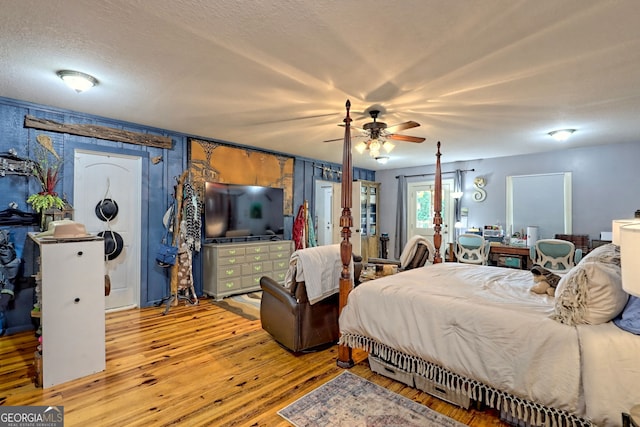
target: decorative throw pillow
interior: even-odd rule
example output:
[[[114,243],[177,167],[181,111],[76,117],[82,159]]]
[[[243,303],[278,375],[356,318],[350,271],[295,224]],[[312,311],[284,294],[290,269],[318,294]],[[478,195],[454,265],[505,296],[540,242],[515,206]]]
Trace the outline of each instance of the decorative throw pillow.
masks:
[[[624,330],[640,336],[640,298],[634,296],[630,296],[629,300],[620,316],[614,319],[614,324]]]
[[[620,314],[628,300],[628,295],[622,288],[619,247],[615,245],[605,245],[598,248],[581,260],[579,264],[567,272],[560,281],[556,290],[556,295],[553,319],[568,325],[587,324],[599,324],[608,322]]]
[[[620,247],[616,245],[612,244],[606,244],[596,248],[587,254],[579,263],[599,262],[621,266],[620,255]]]

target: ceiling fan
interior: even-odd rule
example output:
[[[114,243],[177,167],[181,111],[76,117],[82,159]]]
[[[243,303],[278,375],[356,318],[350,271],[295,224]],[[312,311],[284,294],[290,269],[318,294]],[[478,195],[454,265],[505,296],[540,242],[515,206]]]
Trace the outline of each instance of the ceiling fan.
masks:
[[[381,149],[388,153],[396,146],[387,140],[394,140],[406,142],[421,143],[426,138],[397,134],[396,132],[420,126],[420,124],[414,121],[409,121],[388,127],[386,123],[377,121],[380,111],[378,110],[370,110],[369,113],[373,121],[364,124],[362,128],[352,126],[352,128],[361,132],[361,135],[355,135],[354,138],[362,137],[368,139],[359,143],[354,147],[359,153],[363,153],[365,150],[369,150],[371,157],[379,158]],[[342,138],[323,141],[330,142],[342,140]],[[344,126],[343,123],[338,126]]]

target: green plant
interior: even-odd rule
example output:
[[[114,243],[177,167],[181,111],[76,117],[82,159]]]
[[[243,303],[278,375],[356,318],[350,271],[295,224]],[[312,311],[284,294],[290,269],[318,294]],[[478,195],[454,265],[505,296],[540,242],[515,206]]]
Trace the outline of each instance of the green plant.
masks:
[[[44,221],[44,214],[48,210],[53,208],[58,209],[64,208],[65,204],[64,200],[58,196],[55,188],[59,180],[59,173],[63,162],[52,147],[48,149],[39,144],[34,147],[35,158],[33,164],[32,175],[37,178],[41,187],[42,191],[32,194],[28,197],[27,201],[36,213],[41,213]]]
[[[55,193],[51,194],[51,193],[40,192],[42,193],[35,193],[29,196],[27,203],[31,204],[33,210],[37,213],[41,213],[45,212],[49,209],[54,208],[58,209],[62,209],[65,205],[64,201]]]

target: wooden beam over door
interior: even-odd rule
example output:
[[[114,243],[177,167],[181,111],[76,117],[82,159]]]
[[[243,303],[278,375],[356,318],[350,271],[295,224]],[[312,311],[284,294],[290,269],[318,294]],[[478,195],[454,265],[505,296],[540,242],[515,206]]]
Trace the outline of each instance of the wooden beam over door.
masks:
[[[171,137],[135,132],[95,125],[85,124],[68,124],[60,123],[50,120],[38,118],[26,114],[24,127],[33,128],[46,131],[50,131],[69,134],[127,143],[167,149],[171,149],[173,141]]]

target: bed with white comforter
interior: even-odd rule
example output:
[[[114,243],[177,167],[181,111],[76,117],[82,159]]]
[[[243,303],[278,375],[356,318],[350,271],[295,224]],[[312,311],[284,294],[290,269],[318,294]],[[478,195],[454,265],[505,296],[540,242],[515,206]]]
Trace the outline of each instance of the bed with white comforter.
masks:
[[[612,324],[568,326],[552,319],[555,301],[553,297],[531,293],[532,278],[529,271],[454,263],[443,263],[410,270],[364,283],[351,292],[340,316],[341,344],[382,355],[402,368],[427,370],[429,366],[441,367],[451,374],[470,380],[463,388],[475,398],[480,389],[489,405],[500,408],[515,400],[525,407],[531,402],[533,410],[528,416],[533,425],[541,417],[549,419],[550,410],[571,413],[570,423],[586,421],[599,426],[620,425],[620,413],[640,402],[640,337],[624,331]]]

